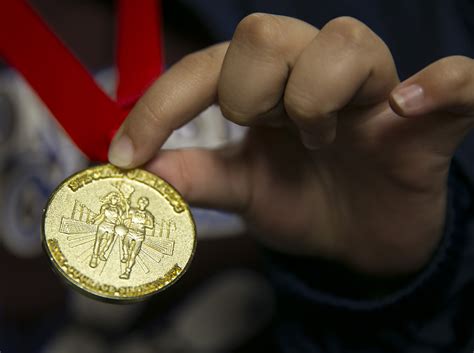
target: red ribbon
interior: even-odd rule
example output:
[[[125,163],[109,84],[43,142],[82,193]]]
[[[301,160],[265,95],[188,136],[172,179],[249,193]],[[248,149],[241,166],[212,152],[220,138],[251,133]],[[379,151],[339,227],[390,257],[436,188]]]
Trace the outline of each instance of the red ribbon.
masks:
[[[119,80],[116,102],[109,98],[99,87],[86,69],[55,35],[28,4],[23,0],[1,0],[0,5],[0,54],[9,64],[20,72],[43,101],[57,120],[75,143],[91,160],[106,161],[109,144],[114,134],[135,102],[163,70],[163,56],[161,30],[161,17],[159,0],[118,0],[118,42],[116,56]]]

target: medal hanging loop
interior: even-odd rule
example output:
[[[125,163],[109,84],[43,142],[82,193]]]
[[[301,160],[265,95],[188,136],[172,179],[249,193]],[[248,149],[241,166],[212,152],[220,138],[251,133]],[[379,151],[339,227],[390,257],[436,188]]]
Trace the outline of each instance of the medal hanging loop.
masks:
[[[76,144],[91,160],[106,161],[108,148],[113,134],[124,119],[131,107],[162,70],[163,64],[162,53],[161,20],[160,5],[157,0],[119,0],[119,23],[117,56],[119,83],[117,92],[118,102],[113,101],[99,88],[90,74],[74,55],[63,44],[24,0],[3,0],[0,5],[0,54],[10,65],[18,70],[36,92],[66,132]]]

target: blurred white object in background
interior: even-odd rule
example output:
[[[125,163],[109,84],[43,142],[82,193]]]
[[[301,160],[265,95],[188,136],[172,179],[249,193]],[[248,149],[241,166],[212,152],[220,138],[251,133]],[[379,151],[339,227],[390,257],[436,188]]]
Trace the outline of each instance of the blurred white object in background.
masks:
[[[164,149],[172,149],[193,147],[210,148],[216,148],[224,145],[228,143],[234,143],[240,141],[245,135],[246,129],[227,120],[223,117],[218,106],[212,105],[201,113],[194,119],[173,133],[164,145]]]
[[[41,226],[42,210],[49,196],[54,189],[64,178],[85,167],[87,163],[84,157],[57,126],[50,116],[48,111],[23,79],[13,71],[2,71],[0,75],[0,119],[3,123],[0,124],[2,144],[0,144],[0,237],[5,248],[10,252],[19,257],[35,257],[41,253],[40,232]]]

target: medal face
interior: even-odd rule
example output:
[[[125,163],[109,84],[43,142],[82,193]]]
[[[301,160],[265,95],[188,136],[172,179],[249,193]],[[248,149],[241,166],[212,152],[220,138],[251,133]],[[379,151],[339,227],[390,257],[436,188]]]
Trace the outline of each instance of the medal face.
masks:
[[[43,221],[43,245],[56,271],[77,289],[99,299],[122,301],[138,301],[159,291],[174,283],[186,270],[195,251],[196,241],[195,225],[188,206],[174,189],[159,177],[140,169],[122,170],[110,165],[104,165],[87,169],[72,176],[64,181],[51,196],[44,212]]]

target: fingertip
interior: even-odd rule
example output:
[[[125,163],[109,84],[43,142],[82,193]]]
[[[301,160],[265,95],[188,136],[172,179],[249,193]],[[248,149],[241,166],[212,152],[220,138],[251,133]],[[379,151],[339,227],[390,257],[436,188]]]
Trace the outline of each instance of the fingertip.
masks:
[[[389,103],[392,109],[398,114],[404,117],[408,117],[422,114],[426,112],[428,108],[425,91],[423,87],[419,84],[415,83],[412,83],[407,85],[400,85],[394,89],[390,95],[389,99]]]
[[[134,157],[135,151],[133,143],[130,137],[121,129],[120,129],[112,141],[108,153],[108,158],[110,162],[118,167],[123,168],[129,168],[133,167]]]

